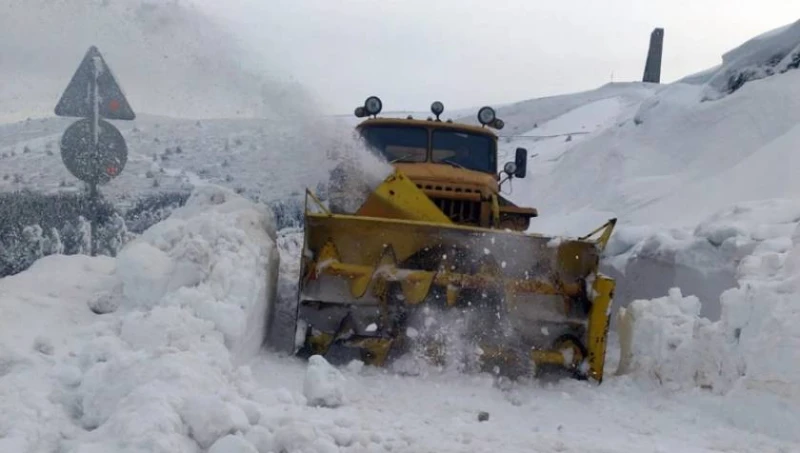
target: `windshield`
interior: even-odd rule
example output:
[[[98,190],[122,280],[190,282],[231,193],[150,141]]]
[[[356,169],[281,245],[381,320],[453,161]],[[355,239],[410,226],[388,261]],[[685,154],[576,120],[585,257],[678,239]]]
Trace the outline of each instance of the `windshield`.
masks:
[[[363,129],[362,135],[366,141],[386,158],[390,162],[424,162],[426,159],[428,139],[428,134],[426,129],[418,127],[390,126],[371,126]]]
[[[437,130],[433,131],[433,149],[432,162],[447,163],[472,170],[490,173],[496,173],[496,162],[493,150],[493,141],[487,136],[456,131]]]
[[[496,173],[497,167],[493,142],[490,137],[458,131],[434,130],[432,134],[433,145],[432,162],[449,164],[454,166],[487,173]],[[362,135],[369,145],[391,162],[424,162],[429,160],[427,155],[428,143],[428,130],[421,127],[393,126],[371,126],[362,129]]]

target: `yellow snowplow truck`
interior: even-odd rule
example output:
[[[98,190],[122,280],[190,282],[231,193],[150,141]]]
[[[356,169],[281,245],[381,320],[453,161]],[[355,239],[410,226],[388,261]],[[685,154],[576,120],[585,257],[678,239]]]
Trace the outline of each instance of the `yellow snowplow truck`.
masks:
[[[337,213],[307,189],[304,223],[304,238],[296,318],[295,354],[305,357],[317,354],[333,359],[357,359],[379,367],[409,352],[437,364],[457,363],[461,369],[487,371],[513,378],[548,371],[602,381],[614,281],[598,272],[599,258],[616,224],[614,218],[586,236],[573,239],[526,233],[537,209],[517,206],[501,195],[500,186],[512,178],[525,178],[528,151],[518,147],[515,158],[498,174],[498,140],[494,130],[504,126],[490,106],[478,111],[479,126],[439,120],[444,106],[436,101],[430,107],[436,119],[379,118],[382,102],[374,95],[354,112],[362,121],[355,129],[371,150],[383,156],[394,169],[354,212]]]

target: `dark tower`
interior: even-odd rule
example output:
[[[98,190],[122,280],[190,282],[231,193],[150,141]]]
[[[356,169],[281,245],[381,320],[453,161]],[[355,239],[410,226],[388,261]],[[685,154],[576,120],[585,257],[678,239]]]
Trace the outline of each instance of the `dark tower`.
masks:
[[[655,28],[651,34],[649,47],[645,69],[643,77],[643,82],[660,83],[661,68],[662,54],[663,50],[664,28]]]

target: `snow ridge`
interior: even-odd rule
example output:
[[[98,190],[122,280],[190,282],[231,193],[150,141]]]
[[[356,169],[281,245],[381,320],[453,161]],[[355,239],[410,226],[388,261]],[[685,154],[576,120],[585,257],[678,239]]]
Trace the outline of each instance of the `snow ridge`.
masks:
[[[278,263],[275,234],[267,211],[225,189],[207,185],[193,193],[186,205],[127,245],[116,260],[107,257],[53,256],[40,259],[29,271],[0,281],[0,289],[3,312],[28,317],[42,306],[47,329],[11,337],[10,349],[0,352],[0,363],[5,363],[0,394],[0,451],[51,451],[194,452],[212,447],[222,436],[239,433],[240,437],[253,431],[260,418],[247,367],[239,367],[259,352],[274,300]]]

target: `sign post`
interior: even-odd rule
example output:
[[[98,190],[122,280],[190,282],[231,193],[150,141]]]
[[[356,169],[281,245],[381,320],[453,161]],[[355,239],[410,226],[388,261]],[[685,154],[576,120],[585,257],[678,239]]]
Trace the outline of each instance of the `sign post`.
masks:
[[[88,184],[89,206],[89,218],[91,229],[91,237],[90,252],[93,257],[96,253],[96,236],[99,194],[98,185],[107,183],[121,173],[127,161],[127,146],[123,137],[117,128],[101,118],[116,120],[134,120],[135,115],[111,71],[97,48],[93,45],[88,51],[64,92],[55,109],[55,114],[59,116],[84,118],[70,125],[64,133],[60,144],[62,160],[71,174]]]

